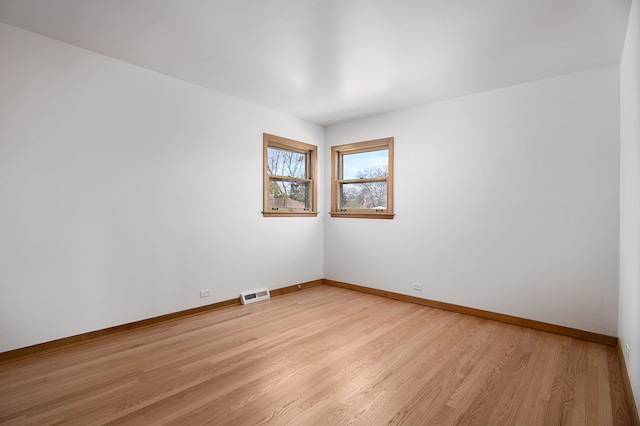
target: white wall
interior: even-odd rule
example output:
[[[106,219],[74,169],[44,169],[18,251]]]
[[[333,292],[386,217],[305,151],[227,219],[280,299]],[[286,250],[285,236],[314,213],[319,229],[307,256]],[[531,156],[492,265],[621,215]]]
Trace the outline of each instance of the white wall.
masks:
[[[609,335],[617,335],[618,307],[619,193],[619,66],[610,66],[502,89],[328,127],[325,131],[325,155],[328,159],[332,145],[393,136],[395,140],[395,220],[325,218],[324,273],[325,278],[547,322]],[[413,281],[425,284],[422,292],[410,290]],[[325,186],[329,188],[330,166],[325,163]]]
[[[621,201],[620,246],[620,296],[619,337],[623,348],[628,344],[630,348],[630,355],[624,355],[635,397],[636,405],[640,408],[640,1],[634,0],[632,3],[626,41],[621,66]]]
[[[322,218],[262,218],[262,206],[262,132],[266,132],[323,146],[323,128],[300,120],[0,23],[0,352],[237,297],[241,290],[264,286],[276,288],[322,278]],[[211,288],[211,298],[199,299],[199,289]]]

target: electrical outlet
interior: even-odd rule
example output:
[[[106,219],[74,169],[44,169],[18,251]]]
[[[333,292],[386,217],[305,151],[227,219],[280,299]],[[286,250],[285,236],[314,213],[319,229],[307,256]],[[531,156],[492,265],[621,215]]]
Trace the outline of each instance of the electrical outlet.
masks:
[[[203,289],[205,290],[200,290],[200,298],[202,298],[209,297],[211,294],[211,290],[209,289]]]
[[[413,290],[422,291],[423,289],[423,285],[420,283],[413,283]]]
[[[628,358],[630,354],[630,348],[629,344],[625,344],[625,353]]]

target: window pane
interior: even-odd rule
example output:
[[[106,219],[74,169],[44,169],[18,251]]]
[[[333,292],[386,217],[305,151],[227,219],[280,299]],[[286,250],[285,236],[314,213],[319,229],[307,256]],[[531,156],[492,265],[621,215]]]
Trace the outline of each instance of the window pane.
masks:
[[[345,209],[386,209],[387,203],[387,181],[379,182],[349,183],[340,184],[340,208]]]
[[[301,208],[299,209],[309,208],[309,182],[304,182],[271,178],[269,182],[269,208]]]
[[[268,173],[272,175],[286,176],[290,177],[307,178],[307,155],[302,153],[270,147],[268,147]]]
[[[356,179],[363,178],[384,177],[388,176],[388,149],[372,151],[367,152],[342,155],[343,174],[342,179]]]

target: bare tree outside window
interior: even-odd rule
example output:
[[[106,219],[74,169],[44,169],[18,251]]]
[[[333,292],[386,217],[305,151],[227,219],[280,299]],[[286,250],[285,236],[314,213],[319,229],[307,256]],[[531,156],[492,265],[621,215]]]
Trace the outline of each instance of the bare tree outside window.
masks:
[[[264,203],[263,216],[289,216],[316,215],[315,202],[315,178],[314,173],[316,166],[317,150],[315,146],[271,135],[264,134],[264,162],[265,174]]]
[[[268,147],[268,172],[272,175],[306,178],[306,173],[307,155],[300,153],[272,147]]]
[[[309,194],[309,186],[308,182],[303,182],[276,178],[272,178],[269,185],[269,195],[272,207],[295,207],[308,208]],[[268,173],[273,176],[291,177],[300,178],[306,178],[307,163],[307,154],[276,148],[268,147]]]
[[[331,216],[336,217],[375,218],[393,219],[393,138],[382,139],[337,146],[332,147],[332,172],[333,178]]]
[[[341,204],[342,208],[353,209],[373,209],[377,210],[386,209],[387,203],[387,182],[386,181],[370,181],[362,183],[348,183],[342,184]],[[383,177],[388,177],[388,165],[378,165],[370,167],[363,171],[357,173],[357,179],[363,179]]]

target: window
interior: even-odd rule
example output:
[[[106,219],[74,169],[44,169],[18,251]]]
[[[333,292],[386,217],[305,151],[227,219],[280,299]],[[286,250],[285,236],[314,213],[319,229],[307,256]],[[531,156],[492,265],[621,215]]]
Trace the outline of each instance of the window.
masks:
[[[264,182],[263,195],[263,216],[317,216],[316,178],[317,170],[317,147],[312,145],[272,135],[265,133],[263,139]]]
[[[393,219],[393,209],[393,138],[382,139],[336,146],[332,147],[332,182],[331,217],[342,217]]]

